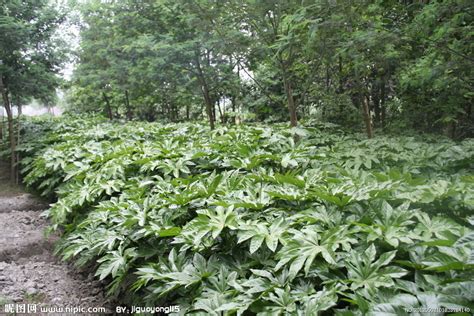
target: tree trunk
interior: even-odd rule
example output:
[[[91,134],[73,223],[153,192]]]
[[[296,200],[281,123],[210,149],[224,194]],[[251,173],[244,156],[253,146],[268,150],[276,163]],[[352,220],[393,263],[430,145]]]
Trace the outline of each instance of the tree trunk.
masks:
[[[0,118],[0,142],[2,142],[4,137],[3,135],[4,123],[4,115],[3,108],[0,108],[1,113]]]
[[[209,89],[202,70],[200,60],[200,54],[199,50],[195,50],[195,60],[198,73],[198,79],[200,83],[205,103],[206,108],[206,112],[209,120],[211,130],[215,129],[215,117],[213,114],[213,103],[210,96]]]
[[[231,105],[234,124],[237,124],[236,119],[237,121],[236,105],[236,97],[233,95],[231,98]]]
[[[381,90],[380,91],[380,86],[377,82],[376,84],[374,84],[371,90],[373,103],[373,107],[375,120],[374,124],[376,127],[380,127],[382,119],[381,118],[381,97],[383,97],[379,94]]]
[[[366,130],[368,138],[372,138],[373,136],[373,129],[370,114],[369,105],[369,101],[368,96],[364,95],[366,96],[362,96],[363,100],[362,104],[363,116],[366,128]]]
[[[329,62],[326,66],[326,91],[329,92],[330,86],[330,69]]]
[[[125,90],[125,94],[126,112],[127,120],[132,120],[132,115],[133,117],[132,111],[130,105],[129,99],[129,95],[128,90]]]
[[[221,123],[223,124],[225,123],[225,119],[224,115],[225,116],[220,105],[220,99],[218,99],[216,103],[217,103],[217,107],[219,112]]]
[[[286,72],[284,72],[283,75],[284,87],[287,99],[287,103],[290,116],[290,126],[293,127],[297,126],[297,117],[296,108],[293,95],[291,83],[289,81],[287,77]]]
[[[172,122],[176,122],[178,118],[177,109],[177,107],[173,104],[175,103],[170,103],[170,110],[171,120]]]
[[[216,110],[216,102],[212,102],[212,114],[213,120],[215,123],[217,119]]]
[[[8,92],[4,85],[2,76],[0,74],[0,92],[2,95],[3,101],[7,116],[8,124],[8,135],[10,143],[11,156],[10,171],[10,179],[13,183],[15,181],[16,169],[16,153],[15,155],[16,148],[16,142],[14,134],[14,130],[13,117],[10,101],[8,96]]]
[[[17,121],[17,140],[16,144],[19,145],[20,145],[21,138],[20,140],[21,134],[21,123],[22,107],[20,103],[18,103],[17,106],[18,110]],[[19,184],[19,167],[18,165],[16,169],[15,167],[15,183],[18,184]],[[19,164],[20,160],[20,153],[18,152],[16,152],[16,163]]]
[[[111,109],[110,101],[105,92],[103,92],[103,97],[106,104],[106,112],[109,119],[112,120],[113,118],[112,107]]]
[[[381,89],[380,93],[381,97],[380,103],[381,111],[381,118],[380,116],[381,122],[380,122],[383,129],[385,127],[386,117],[385,98],[386,100],[385,85],[385,80],[383,80],[381,86],[380,90]]]
[[[338,94],[342,94],[344,91],[344,84],[343,71],[342,58],[343,57],[339,56],[338,61],[339,80]]]
[[[226,103],[224,102],[223,101],[222,106],[223,119],[222,121],[223,123],[227,123],[227,118],[226,107]]]

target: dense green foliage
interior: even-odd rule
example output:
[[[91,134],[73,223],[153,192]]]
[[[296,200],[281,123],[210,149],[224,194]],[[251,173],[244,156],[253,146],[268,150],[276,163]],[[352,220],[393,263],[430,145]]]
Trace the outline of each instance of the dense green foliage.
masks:
[[[79,13],[80,43],[74,75],[68,86],[69,111],[79,114],[58,119],[34,119],[15,131],[12,108],[34,96],[49,104],[60,81],[56,76],[65,57],[57,29],[66,17],[53,0],[8,0],[0,5],[0,90],[8,118],[8,143],[0,132],[3,153],[10,153],[13,180],[20,155],[24,183],[54,201],[46,214],[63,236],[56,251],[63,257],[95,271],[97,277],[108,283],[109,294],[120,297],[120,303],[156,306],[180,304],[182,315],[319,315],[407,314],[411,307],[474,308],[474,139],[472,56],[473,5],[467,0],[424,1],[412,0],[365,1],[227,0],[107,0],[71,1],[73,11]],[[87,112],[102,113],[109,119],[83,116]],[[443,133],[450,137],[423,135],[418,131]],[[198,122],[207,119],[209,126]]]
[[[65,59],[67,46],[56,33],[58,27],[65,17],[63,6],[53,5],[49,0],[33,0],[17,1],[7,0],[0,3],[0,71],[5,91],[0,91],[7,96],[15,106],[25,105],[30,98],[34,97],[46,104],[51,105],[56,95],[56,90],[61,80],[56,74],[61,70],[61,66]]]
[[[173,122],[207,117],[212,128],[216,122],[227,123],[240,119],[265,121],[289,121],[295,126],[299,118],[317,118],[361,130],[364,125],[370,138],[374,128],[397,130],[411,129],[441,133],[457,138],[473,136],[474,117],[472,113],[473,93],[473,6],[470,0],[421,1],[415,0],[364,1],[228,0],[191,0],[109,1],[91,0],[79,5],[83,21],[81,29],[81,46],[78,53],[79,61],[70,89],[71,110],[103,112],[109,116],[145,119],[151,121],[162,118]]]
[[[323,311],[345,315],[361,315],[365,313],[405,315],[408,307],[474,307],[474,180],[473,167],[474,143],[472,139],[457,143],[441,138],[383,137],[367,140],[362,135],[345,133],[336,126],[308,123],[303,127],[289,129],[283,125],[219,127],[212,131],[202,125],[185,123],[163,125],[139,122],[120,124],[107,122],[100,118],[67,118],[33,122],[27,125],[26,142],[21,148],[26,183],[46,195],[57,196],[57,200],[47,212],[55,227],[65,231],[58,250],[63,257],[94,268],[98,277],[109,282],[110,293],[118,294],[127,302],[153,305],[180,304],[183,313],[205,315],[240,314],[247,310],[261,315],[315,315]]]
[[[47,106],[52,106],[56,98],[56,89],[62,81],[58,75],[66,58],[67,46],[58,35],[58,28],[64,19],[63,7],[58,4],[54,5],[50,0],[2,0],[0,4],[0,97],[1,103],[0,112],[1,116],[0,123],[0,142],[4,141],[5,135],[8,135],[10,153],[11,181],[18,181],[18,173],[16,169],[19,159],[15,150],[16,145],[19,140],[19,127],[15,127],[13,113],[13,106],[17,108],[18,116],[22,111],[22,107],[34,97]],[[4,123],[4,108],[6,113],[8,124]]]

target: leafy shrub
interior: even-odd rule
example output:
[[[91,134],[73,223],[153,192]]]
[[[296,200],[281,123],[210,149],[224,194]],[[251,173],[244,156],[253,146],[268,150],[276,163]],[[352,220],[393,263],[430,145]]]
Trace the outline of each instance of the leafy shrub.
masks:
[[[473,307],[474,227],[474,182],[473,167],[474,141],[469,139],[459,143],[443,139],[418,139],[411,137],[381,137],[370,140],[340,131],[335,126],[314,125],[290,130],[282,125],[225,127],[210,131],[204,126],[189,123],[164,125],[137,122],[114,124],[97,119],[64,118],[53,123],[39,122],[28,125],[35,137],[21,147],[25,182],[45,194],[57,196],[57,200],[47,212],[55,228],[60,228],[65,232],[58,249],[64,259],[74,259],[80,265],[94,265],[98,277],[109,282],[109,293],[135,304],[152,305],[180,304],[182,313],[199,315],[242,314],[247,311],[261,315],[315,315],[324,311],[341,315],[372,313],[406,314],[405,307]]]

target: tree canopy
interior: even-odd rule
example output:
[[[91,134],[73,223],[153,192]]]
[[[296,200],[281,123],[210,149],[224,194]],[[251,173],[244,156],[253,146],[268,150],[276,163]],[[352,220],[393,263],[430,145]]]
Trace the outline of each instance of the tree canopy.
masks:
[[[60,84],[60,78],[56,75],[61,69],[62,63],[65,59],[65,44],[60,37],[56,35],[57,27],[64,19],[64,15],[47,0],[31,0],[27,1],[7,1],[0,5],[0,51],[0,70],[5,88],[13,99],[14,104],[19,104],[32,96],[40,100],[49,98],[55,94],[55,88]]]
[[[11,153],[11,179],[15,178],[17,174],[15,170],[18,158],[15,152],[17,140],[15,136],[12,107],[16,106],[20,115],[21,107],[32,98],[40,100],[45,104],[50,104],[55,99],[56,89],[62,81],[58,75],[66,58],[67,49],[64,42],[57,32],[58,27],[66,17],[54,4],[47,0],[9,0],[0,3],[0,93],[2,97],[2,102],[8,116],[8,130]],[[0,139],[3,139],[3,114],[0,126]]]
[[[151,120],[162,119],[172,121],[207,118],[212,129],[216,123],[234,122],[238,119],[277,121],[288,121],[296,127],[298,120],[317,117],[327,121],[357,128],[365,128],[370,138],[378,128],[401,130],[406,129],[445,133],[453,137],[465,137],[472,134],[472,44],[472,4],[462,0],[436,1],[402,1],[354,2],[319,0],[314,1],[212,0],[106,1],[94,0],[81,5],[82,21],[79,60],[70,91],[70,99],[76,111],[104,111],[111,117],[122,117]]]

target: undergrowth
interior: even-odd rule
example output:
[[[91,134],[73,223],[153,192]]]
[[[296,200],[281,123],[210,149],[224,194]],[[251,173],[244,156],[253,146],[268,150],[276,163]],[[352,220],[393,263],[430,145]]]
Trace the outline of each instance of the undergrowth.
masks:
[[[381,314],[408,314],[407,309],[419,307],[474,308],[474,178],[473,169],[474,139],[456,143],[446,139],[405,137],[378,137],[369,141],[359,135],[346,133],[333,126],[315,124],[293,129],[281,125],[220,127],[213,131],[202,125],[189,123],[161,125],[153,123],[131,122],[124,124],[111,123],[99,118],[64,118],[52,120],[36,120],[26,125],[25,143],[20,147],[25,184],[57,200],[47,212],[54,227],[65,231],[58,250],[64,259],[95,267],[98,278],[108,281],[110,294],[119,296],[124,302],[152,306],[181,305],[181,314],[204,315],[242,314],[275,315],[314,315],[322,313],[344,315]]]

